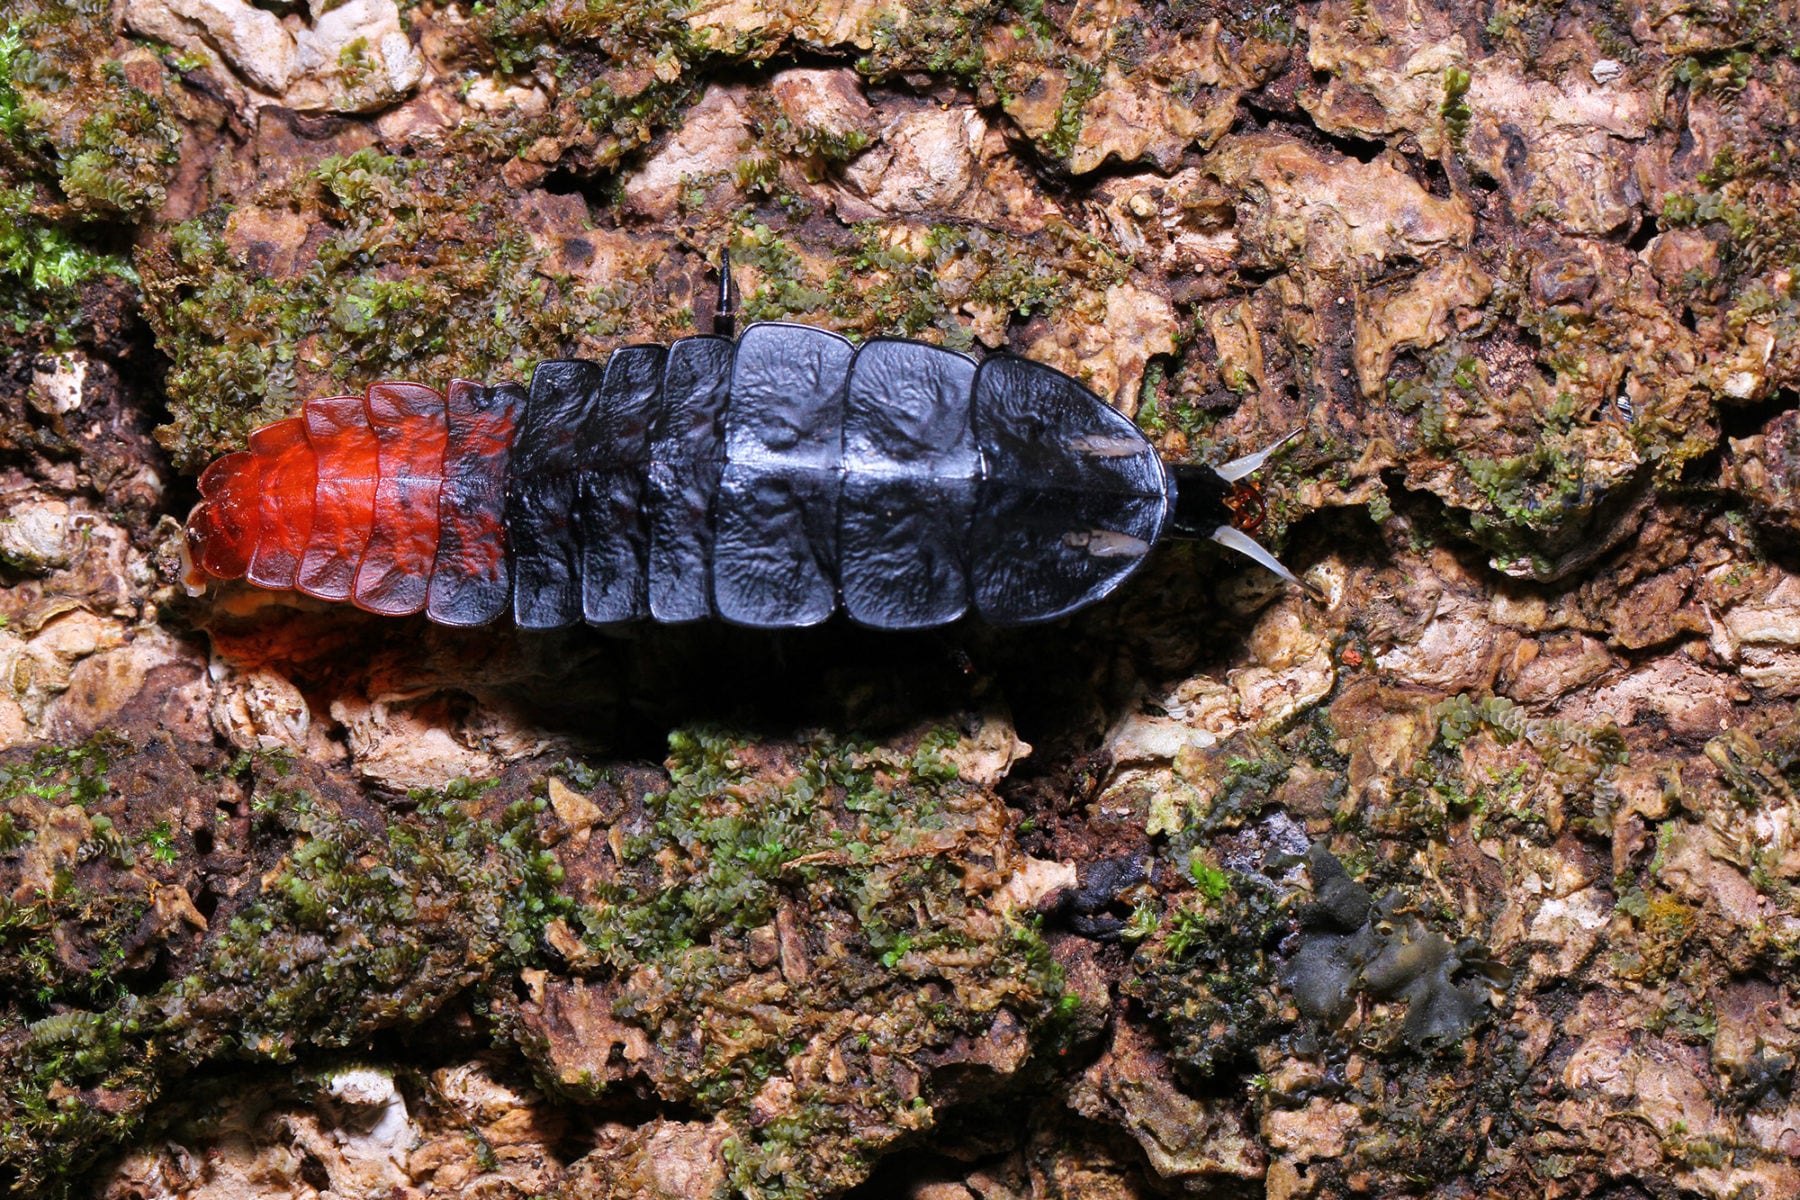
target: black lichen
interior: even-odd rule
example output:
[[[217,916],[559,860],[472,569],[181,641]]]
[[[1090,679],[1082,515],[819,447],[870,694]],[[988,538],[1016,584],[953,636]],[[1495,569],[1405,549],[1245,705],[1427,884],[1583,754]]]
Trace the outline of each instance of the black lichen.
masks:
[[[1281,977],[1302,1016],[1335,1029],[1348,1019],[1360,998],[1405,1005],[1398,1037],[1409,1049],[1422,1052],[1453,1045],[1469,1035],[1491,1011],[1486,984],[1505,982],[1506,972],[1474,940],[1453,941],[1427,924],[1398,893],[1390,892],[1377,899],[1347,875],[1341,863],[1319,844],[1306,856],[1313,881],[1314,900],[1300,909],[1301,930],[1298,945],[1282,968]]]

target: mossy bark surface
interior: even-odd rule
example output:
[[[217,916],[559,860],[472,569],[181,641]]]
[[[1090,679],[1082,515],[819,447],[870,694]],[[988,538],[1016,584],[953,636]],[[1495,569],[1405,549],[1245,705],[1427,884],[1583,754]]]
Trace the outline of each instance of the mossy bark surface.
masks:
[[[515,0],[494,4],[16,0],[0,9],[0,1080],[0,1186],[13,1196],[442,1195],[727,1198],[1782,1196],[1800,1194],[1800,718],[1800,178],[1800,4],[1293,3]],[[435,628],[238,586],[181,592],[178,525],[202,465],[310,396],[357,392],[379,379],[523,378],[536,363],[710,328],[712,265],[729,249],[745,315],[1027,355],[1080,377],[1134,418],[1170,462],[1219,461],[1303,430],[1266,473],[1264,537],[1319,593],[1308,597],[1209,546],[1167,546],[1108,603],[1047,629],[880,636],[837,625],[776,636],[708,626],[536,634]]]

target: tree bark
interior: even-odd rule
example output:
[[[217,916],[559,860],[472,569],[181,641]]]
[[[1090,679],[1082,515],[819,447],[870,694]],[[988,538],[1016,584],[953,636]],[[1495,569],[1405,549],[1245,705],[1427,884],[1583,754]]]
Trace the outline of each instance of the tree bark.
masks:
[[[16,1195],[450,1194],[708,1197],[1583,1196],[1799,1194],[1800,916],[1800,577],[1796,6],[1343,0],[1291,5],[720,0],[481,4],[15,0],[0,16],[0,508],[0,1183]],[[1168,546],[1106,604],[1048,628],[891,637],[835,625],[778,636],[707,626],[554,633],[447,629],[233,584],[183,593],[179,525],[202,466],[304,401],[391,380],[524,379],[536,363],[709,330],[721,252],[729,251],[745,321],[779,319],[1034,358],[1076,376],[1136,420],[1169,462],[1221,462],[1302,430],[1262,474],[1263,538],[1318,594],[1309,596],[1212,546]]]

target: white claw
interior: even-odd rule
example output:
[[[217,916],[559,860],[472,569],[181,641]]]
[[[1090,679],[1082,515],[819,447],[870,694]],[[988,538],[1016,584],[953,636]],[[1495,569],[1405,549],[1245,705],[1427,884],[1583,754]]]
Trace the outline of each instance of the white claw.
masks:
[[[1245,533],[1229,525],[1222,525],[1213,531],[1211,538],[1217,543],[1245,555],[1286,581],[1305,590],[1310,590],[1267,550]]]
[[[1262,467],[1269,458],[1284,445],[1299,435],[1304,430],[1303,426],[1290,431],[1275,442],[1262,450],[1230,461],[1213,469],[1225,482],[1234,482],[1251,474]]]

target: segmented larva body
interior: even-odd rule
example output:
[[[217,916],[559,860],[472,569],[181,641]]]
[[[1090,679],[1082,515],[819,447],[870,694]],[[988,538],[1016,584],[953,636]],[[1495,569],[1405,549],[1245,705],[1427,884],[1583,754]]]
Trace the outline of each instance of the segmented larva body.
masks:
[[[1172,523],[1206,536],[1229,524],[1230,483],[1208,468],[1185,468],[1186,497],[1134,424],[1070,377],[1028,360],[998,355],[982,362],[920,342],[879,338],[859,347],[821,328],[771,322],[748,327],[740,338],[705,336],[617,350],[604,364],[574,360],[541,363],[528,387],[454,382],[444,394],[414,383],[377,383],[363,396],[308,400],[302,414],[255,430],[246,449],[216,460],[200,477],[202,500],[188,519],[189,553],[200,575],[246,580],[395,616],[422,612],[443,625],[481,625],[509,615],[523,628],[716,618],[763,629],[815,625],[840,608],[855,622],[879,629],[928,629],[971,611],[1000,625],[1049,620],[1096,601],[1130,575]]]

